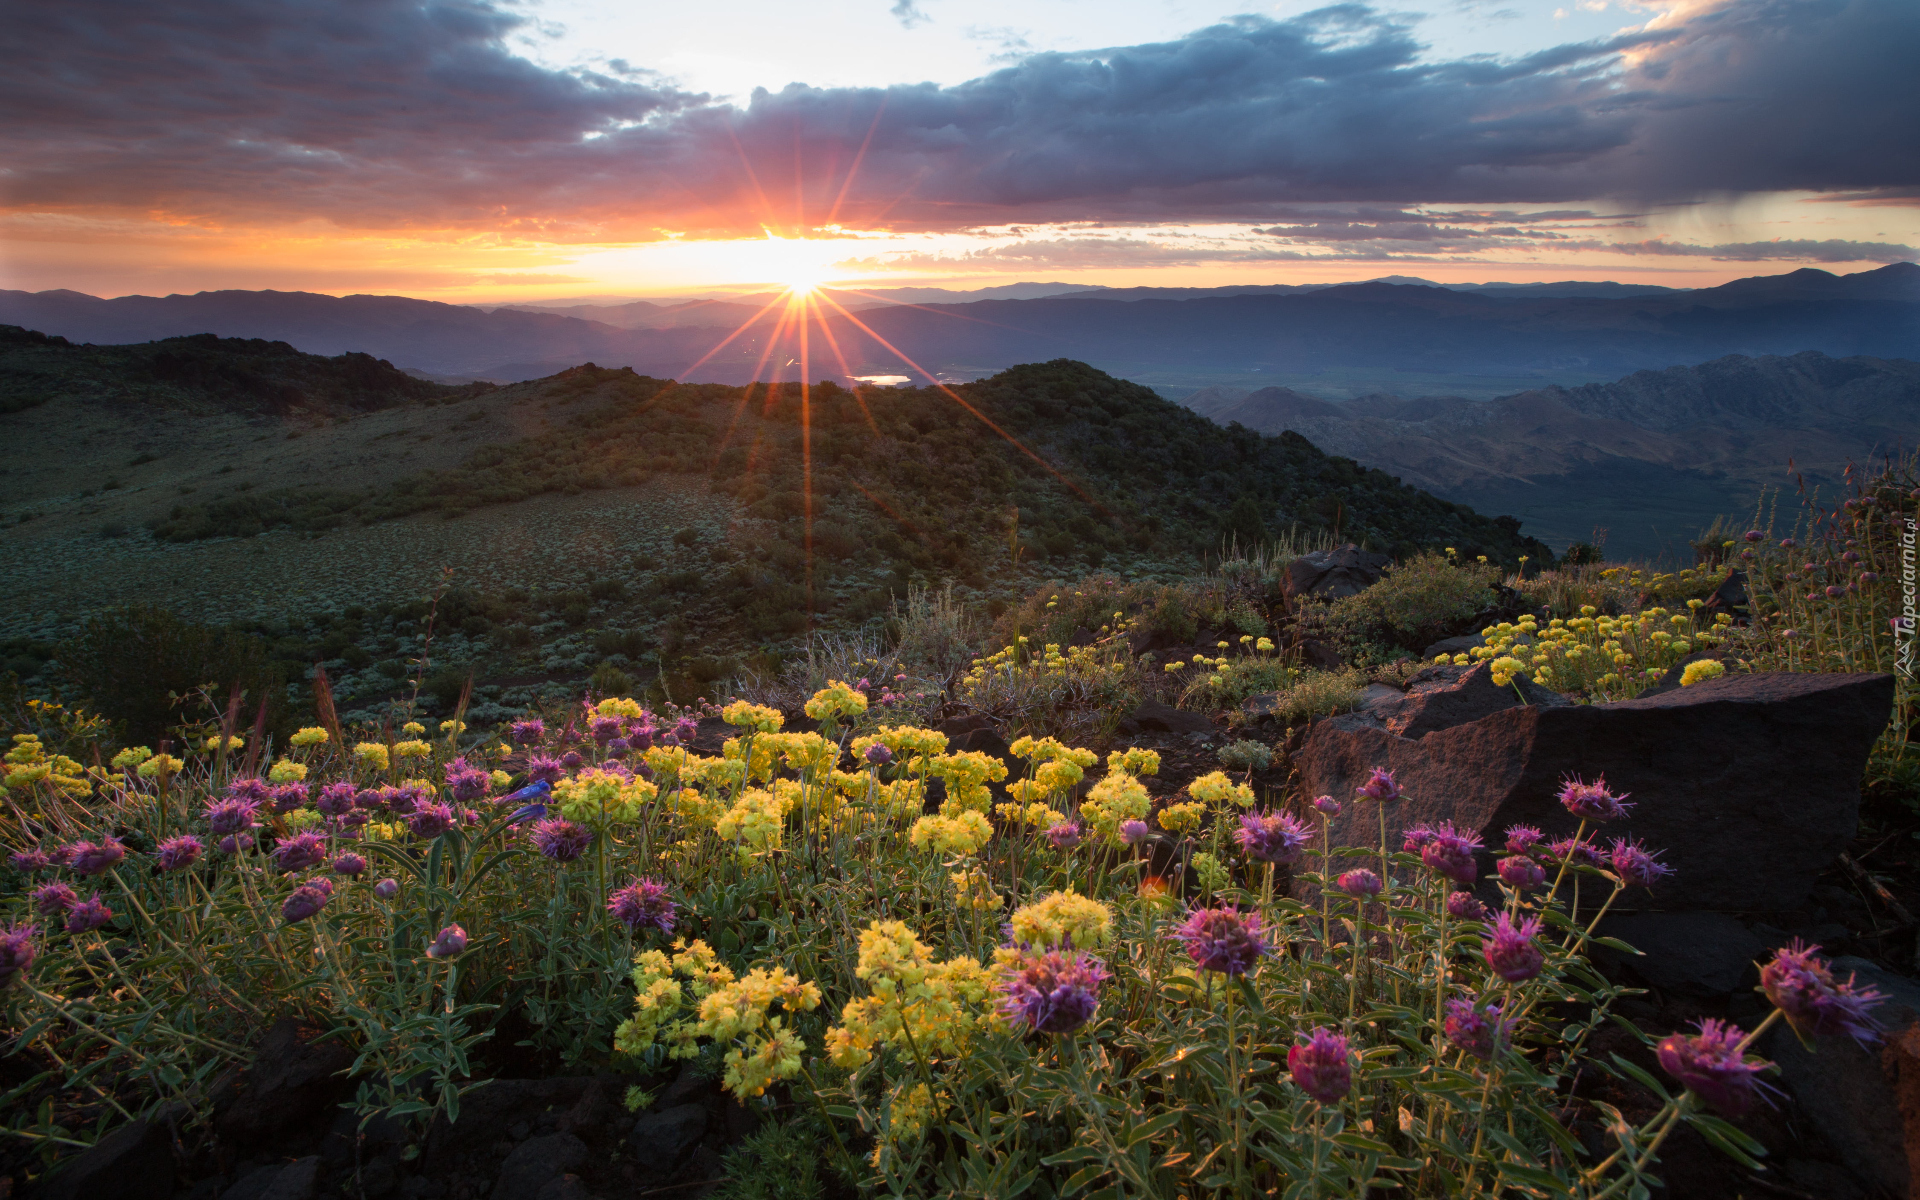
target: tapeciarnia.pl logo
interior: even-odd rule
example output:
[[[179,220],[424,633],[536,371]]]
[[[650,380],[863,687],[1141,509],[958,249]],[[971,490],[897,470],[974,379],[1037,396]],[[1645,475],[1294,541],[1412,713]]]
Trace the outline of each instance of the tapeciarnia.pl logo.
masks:
[[[1915,677],[1916,653],[1916,625],[1920,618],[1916,611],[1917,595],[1920,591],[1920,569],[1916,563],[1916,518],[1909,516],[1901,536],[1901,565],[1902,607],[1900,613],[1891,620],[1896,641],[1896,668],[1910,680]]]

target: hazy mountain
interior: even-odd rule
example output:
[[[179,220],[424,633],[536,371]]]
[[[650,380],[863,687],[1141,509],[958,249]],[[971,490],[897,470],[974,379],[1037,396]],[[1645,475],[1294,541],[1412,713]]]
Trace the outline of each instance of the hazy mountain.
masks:
[[[504,310],[548,313],[601,322],[623,328],[736,327],[757,315],[762,309],[785,299],[785,292],[763,292],[673,302],[640,300],[609,304],[531,304],[475,305],[485,311]],[[987,299],[1030,299],[1061,295],[1094,295],[1108,289],[1060,283],[1019,283],[964,291],[929,287],[855,289],[821,288],[820,292],[851,312],[903,304],[961,303]]]

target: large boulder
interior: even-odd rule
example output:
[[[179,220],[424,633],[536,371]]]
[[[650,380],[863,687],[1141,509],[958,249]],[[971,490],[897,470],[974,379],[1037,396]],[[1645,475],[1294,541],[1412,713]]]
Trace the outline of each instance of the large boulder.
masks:
[[[1295,558],[1289,563],[1282,581],[1282,590],[1290,601],[1309,596],[1336,599],[1357,594],[1379,580],[1391,559],[1388,555],[1361,550],[1357,545],[1349,543],[1328,550],[1311,552]]]
[[[30,1194],[40,1200],[165,1200],[174,1193],[175,1160],[172,1134],[164,1121],[141,1118],[123,1126],[61,1165],[42,1186]]]
[[[1317,723],[1295,759],[1305,796],[1331,794],[1346,806],[1332,824],[1335,844],[1376,845],[1381,806],[1365,801],[1346,803],[1375,766],[1393,770],[1406,796],[1384,807],[1389,839],[1397,849],[1402,829],[1448,820],[1497,848],[1508,825],[1531,823],[1555,837],[1572,834],[1578,824],[1554,798],[1565,778],[1602,776],[1635,805],[1627,819],[1604,827],[1603,835],[1641,838],[1676,872],[1655,891],[1623,895],[1621,909],[1770,911],[1795,909],[1857,829],[1860,778],[1872,743],[1887,724],[1894,695],[1891,675],[1811,674],[1731,674],[1686,688],[1612,704],[1578,705],[1521,680],[1520,690],[1493,687],[1488,665],[1428,668],[1410,679],[1407,696]]]
[[[266,1145],[290,1133],[325,1126],[352,1086],[346,1075],[356,1058],[353,1050],[340,1040],[322,1040],[327,1030],[316,1024],[295,1018],[284,1018],[274,1023],[257,1044],[253,1061],[244,1072],[226,1083],[215,1098],[215,1128],[223,1138],[240,1145]]]

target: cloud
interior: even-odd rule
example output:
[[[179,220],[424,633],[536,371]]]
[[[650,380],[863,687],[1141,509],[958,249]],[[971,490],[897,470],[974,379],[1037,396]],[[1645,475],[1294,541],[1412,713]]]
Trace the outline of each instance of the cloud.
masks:
[[[897,19],[903,27],[910,29],[929,22],[931,18],[917,6],[916,0],[896,0],[888,12]]]
[[[1412,24],[1358,3],[1338,4],[1287,20],[1241,17],[1173,41],[1072,54],[1042,53],[958,86],[757,90],[742,108],[676,89],[624,62],[596,70],[546,70],[513,52],[523,18],[478,0],[173,0],[66,0],[26,7],[10,18],[16,42],[37,48],[0,76],[0,202],[17,211],[141,215],[211,226],[318,219],[355,229],[463,229],[546,243],[793,233],[834,220],[847,228],[940,231],[1026,223],[1234,220],[1276,228],[1303,204],[1498,205],[1671,199],[1796,189],[1897,197],[1920,185],[1920,95],[1910,65],[1920,59],[1920,7],[1909,0],[1743,0],[1666,15],[1645,30],[1507,60],[1428,61]],[[1391,220],[1370,230],[1302,227],[1290,237],[1391,246],[1531,236]]]
[[[1807,240],[1778,239],[1765,242],[1695,245],[1658,240],[1624,244],[1614,243],[1602,247],[1613,252],[1636,255],[1667,255],[1711,258],[1723,261],[1812,261],[1838,263],[1863,262],[1891,263],[1920,260],[1920,249],[1902,244],[1843,240]]]

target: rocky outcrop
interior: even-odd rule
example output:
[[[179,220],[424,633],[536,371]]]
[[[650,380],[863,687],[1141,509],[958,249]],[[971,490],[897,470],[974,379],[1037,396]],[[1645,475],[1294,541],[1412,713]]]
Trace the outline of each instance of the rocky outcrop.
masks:
[[[354,1052],[340,1040],[320,1040],[326,1031],[320,1026],[293,1018],[283,1018],[270,1027],[258,1043],[253,1064],[219,1091],[215,1101],[215,1127],[224,1139],[241,1146],[263,1145],[289,1131],[325,1123],[352,1086],[345,1075],[355,1059]]]
[[[1844,848],[1858,825],[1859,783],[1868,751],[1888,720],[1894,690],[1891,675],[1737,674],[1616,704],[1578,705],[1540,689],[1528,690],[1525,705],[1513,688],[1493,688],[1487,666],[1429,668],[1410,679],[1407,695],[1317,723],[1296,758],[1304,795],[1331,794],[1346,806],[1333,825],[1334,842],[1367,846],[1378,841],[1379,806],[1367,801],[1347,803],[1373,767],[1393,769],[1406,795],[1384,808],[1389,837],[1397,847],[1401,829],[1423,822],[1451,821],[1497,847],[1507,826],[1525,822],[1564,837],[1578,824],[1554,799],[1564,779],[1601,777],[1635,804],[1630,816],[1601,832],[1642,839],[1676,874],[1656,890],[1622,897],[1624,909],[1761,911],[1791,909],[1803,904],[1816,876]]]
[[[1357,594],[1379,580],[1392,559],[1388,555],[1361,550],[1357,545],[1349,543],[1328,550],[1311,552],[1297,557],[1288,564],[1282,584],[1283,590],[1290,602],[1308,596],[1335,599]]]

